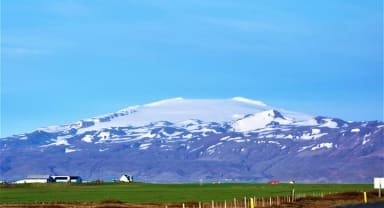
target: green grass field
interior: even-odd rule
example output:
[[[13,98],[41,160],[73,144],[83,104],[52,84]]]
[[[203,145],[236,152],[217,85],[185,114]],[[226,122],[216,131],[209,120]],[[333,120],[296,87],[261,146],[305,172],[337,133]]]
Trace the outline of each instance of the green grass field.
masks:
[[[93,184],[65,184],[54,183],[50,184],[36,184],[0,185],[0,204],[18,204],[54,202],[72,202],[99,202],[107,200],[118,200],[123,202],[142,203],[150,202],[155,203],[182,202],[195,201],[208,201],[213,200],[217,201],[232,200],[233,198],[254,197],[285,196],[289,195],[292,187],[292,184],[278,184],[274,185],[268,184],[234,184],[230,183],[224,184],[156,184],[134,183],[127,184],[115,183]],[[368,191],[373,191],[373,184],[295,184],[295,189],[297,194],[307,194],[309,195],[322,193],[327,194],[331,192]]]

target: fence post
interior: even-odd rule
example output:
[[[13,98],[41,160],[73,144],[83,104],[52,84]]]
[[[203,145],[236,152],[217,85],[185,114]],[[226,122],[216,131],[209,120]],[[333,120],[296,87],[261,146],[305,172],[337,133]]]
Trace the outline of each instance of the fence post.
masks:
[[[237,208],[236,203],[236,198],[234,198],[234,208]]]
[[[367,203],[367,194],[368,193],[364,192],[364,203]]]
[[[244,208],[247,208],[247,199],[248,198],[244,197]]]
[[[262,207],[266,206],[265,205],[264,198],[262,196]]]
[[[252,198],[250,198],[250,208],[254,208],[254,199]]]
[[[214,200],[212,200],[212,206],[210,207],[214,208]]]

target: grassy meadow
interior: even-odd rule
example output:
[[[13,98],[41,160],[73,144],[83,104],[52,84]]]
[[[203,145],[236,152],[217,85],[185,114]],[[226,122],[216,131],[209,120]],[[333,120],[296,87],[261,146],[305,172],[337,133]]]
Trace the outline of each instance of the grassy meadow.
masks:
[[[109,200],[116,200],[124,202],[139,203],[160,203],[200,201],[204,202],[208,202],[212,200],[218,201],[233,200],[233,198],[256,197],[285,196],[290,195],[293,184],[244,184],[240,183],[208,184],[159,184],[131,183],[73,184],[52,183],[50,184],[17,184],[0,185],[0,204],[19,204],[40,203],[61,202],[65,203],[86,202],[99,202]],[[339,192],[362,191],[373,191],[373,184],[295,184],[295,190],[297,194],[305,194],[309,195],[324,194]]]

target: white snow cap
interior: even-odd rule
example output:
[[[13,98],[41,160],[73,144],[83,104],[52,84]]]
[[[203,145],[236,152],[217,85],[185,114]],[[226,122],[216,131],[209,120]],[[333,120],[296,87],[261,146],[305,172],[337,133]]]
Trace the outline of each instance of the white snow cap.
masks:
[[[186,121],[217,122],[234,122],[240,119],[245,119],[245,115],[255,115],[254,119],[248,118],[249,122],[253,123],[251,127],[246,127],[242,125],[237,126],[243,131],[245,131],[261,127],[273,121],[279,122],[281,124],[291,123],[291,119],[296,122],[311,119],[312,116],[300,113],[292,112],[277,108],[271,107],[260,101],[250,99],[242,97],[235,97],[228,99],[186,99],[179,97],[167,99],[142,105],[133,106],[117,111],[118,114],[113,113],[86,120],[94,121],[94,125],[79,127],[78,134],[93,130],[97,131],[108,128],[115,127],[138,126],[142,126],[162,121],[165,121],[181,125]],[[284,117],[280,118],[272,116],[275,111],[280,113]],[[265,120],[261,123],[255,122],[256,116]],[[87,137],[82,140],[88,142],[92,139]],[[262,112],[265,114],[256,115]]]
[[[178,98],[174,98],[162,100],[147,104],[143,105],[146,107],[154,107],[164,105],[170,103],[171,103],[175,102],[180,101],[185,99],[181,97],[176,97]]]

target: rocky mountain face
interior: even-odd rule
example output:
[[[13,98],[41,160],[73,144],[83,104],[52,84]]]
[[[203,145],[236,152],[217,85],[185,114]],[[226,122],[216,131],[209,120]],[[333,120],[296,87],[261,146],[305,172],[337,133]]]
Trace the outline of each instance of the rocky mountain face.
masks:
[[[17,180],[31,174],[80,175],[86,180],[104,179],[108,180],[116,178],[123,174],[133,175],[135,180],[149,182],[203,182],[220,181],[224,182],[241,181],[260,182],[275,179],[286,181],[293,179],[300,182],[371,182],[373,177],[384,175],[384,121],[348,122],[339,119],[308,115],[292,112],[269,106],[259,101],[237,97],[232,99],[218,100],[176,98],[124,109],[114,113],[65,125],[42,128],[30,133],[16,135],[0,139],[0,180]]]

